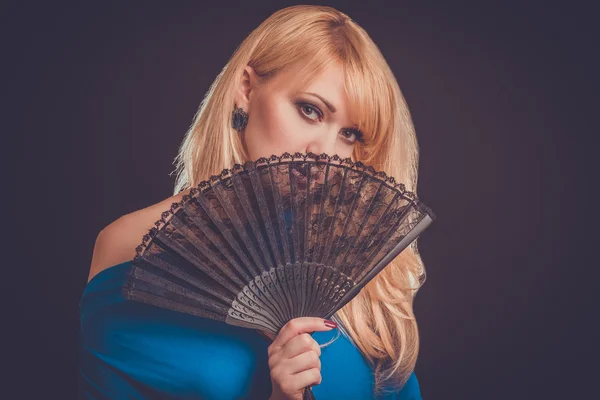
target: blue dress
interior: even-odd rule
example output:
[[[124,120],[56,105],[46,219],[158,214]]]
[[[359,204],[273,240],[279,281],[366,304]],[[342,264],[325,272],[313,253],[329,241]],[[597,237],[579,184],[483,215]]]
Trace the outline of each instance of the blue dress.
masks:
[[[225,323],[124,299],[120,291],[131,261],[127,261],[99,272],[86,286],[80,300],[79,378],[79,399],[163,399],[167,398],[219,400],[247,399],[268,400],[271,393],[271,385],[267,351],[269,340],[254,330],[229,325]],[[373,373],[359,351],[342,330],[334,329],[326,332],[315,332],[311,335],[320,345],[338,337],[332,344],[320,350],[322,383],[312,388],[317,400],[338,399],[373,400]],[[402,399],[421,400],[421,395],[415,372],[400,391],[377,397],[378,400]]]

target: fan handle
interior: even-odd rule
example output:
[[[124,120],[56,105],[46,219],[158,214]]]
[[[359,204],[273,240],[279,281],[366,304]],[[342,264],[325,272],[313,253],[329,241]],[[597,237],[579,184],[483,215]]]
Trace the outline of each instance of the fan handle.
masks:
[[[308,387],[306,387],[303,392],[303,400],[316,400],[316,399],[313,392],[312,393],[312,388]]]

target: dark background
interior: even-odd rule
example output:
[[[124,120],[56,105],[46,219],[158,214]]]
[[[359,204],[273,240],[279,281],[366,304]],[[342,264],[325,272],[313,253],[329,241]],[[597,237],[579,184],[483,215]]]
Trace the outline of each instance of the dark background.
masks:
[[[421,147],[419,196],[439,217],[420,239],[420,249],[429,274],[415,301],[422,345],[416,369],[424,399],[557,399],[592,398],[599,371],[592,358],[596,310],[592,307],[600,262],[591,255],[598,178],[591,177],[598,123],[596,40],[593,35],[594,13],[577,3],[521,2],[360,2],[320,2],[340,9],[364,27],[380,48],[394,72],[411,109]],[[14,291],[4,329],[21,339],[6,350],[17,353],[10,372],[18,372],[20,392],[11,398],[75,398],[77,373],[78,301],[87,279],[94,241],[99,231],[118,217],[172,196],[174,181],[174,156],[205,92],[240,42],[271,13],[293,2],[110,2],[89,3],[54,2],[19,3],[4,11],[6,50],[12,53],[4,85],[9,107],[5,108],[5,156],[15,156],[17,244],[7,252],[4,265],[20,275],[3,285]],[[15,148],[6,144],[16,138]]]

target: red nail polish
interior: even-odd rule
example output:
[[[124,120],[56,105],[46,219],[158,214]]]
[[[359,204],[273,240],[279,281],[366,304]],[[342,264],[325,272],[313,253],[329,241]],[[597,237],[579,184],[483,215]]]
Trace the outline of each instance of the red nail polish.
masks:
[[[338,326],[336,322],[329,320],[325,319],[324,321],[325,325],[326,326],[330,328],[337,328]]]

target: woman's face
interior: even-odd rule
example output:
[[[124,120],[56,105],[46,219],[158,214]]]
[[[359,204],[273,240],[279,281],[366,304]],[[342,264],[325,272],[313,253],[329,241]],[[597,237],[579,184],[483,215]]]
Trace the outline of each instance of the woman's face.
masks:
[[[244,109],[249,114],[247,126],[243,132],[243,142],[251,160],[289,152],[338,154],[342,158],[351,157],[354,148],[361,138],[361,133],[355,129],[354,122],[348,112],[348,102],[343,89],[343,70],[337,66],[328,68],[304,90],[295,90],[297,71],[304,65],[300,63],[285,69],[262,85],[258,84],[253,69],[247,65],[236,96],[236,106]]]

